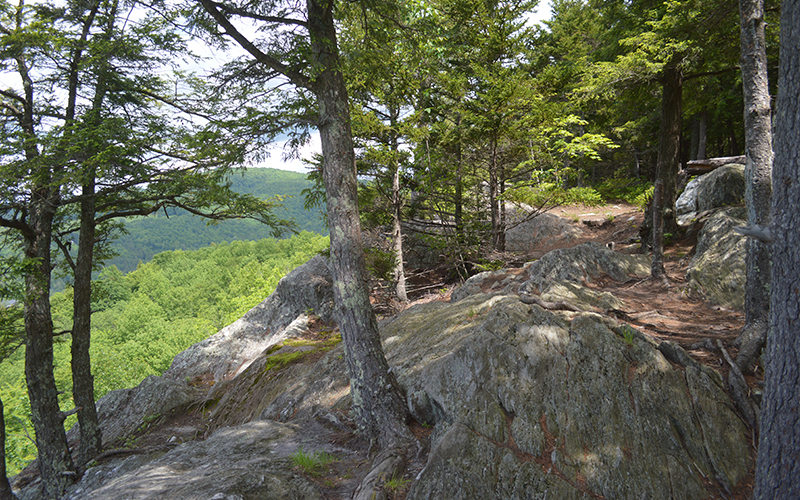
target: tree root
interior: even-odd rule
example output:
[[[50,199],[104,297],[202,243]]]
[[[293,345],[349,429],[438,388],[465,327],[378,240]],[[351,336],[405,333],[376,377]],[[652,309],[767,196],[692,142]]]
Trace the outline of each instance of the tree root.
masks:
[[[717,339],[717,344],[724,358],[731,368],[728,379],[728,385],[737,406],[753,431],[754,439],[758,430],[759,420],[759,409],[748,395],[749,391],[744,376],[725,348],[721,340]]]
[[[354,493],[352,500],[385,500],[388,498],[384,486],[385,483],[393,478],[397,478],[402,477],[405,471],[405,450],[401,448],[394,448],[385,451],[377,455],[373,461],[372,468],[362,481]]]
[[[766,342],[768,326],[763,322],[754,322],[745,326],[733,345],[739,345],[739,351],[735,361],[738,368],[744,373],[753,373],[753,369],[757,361]]]

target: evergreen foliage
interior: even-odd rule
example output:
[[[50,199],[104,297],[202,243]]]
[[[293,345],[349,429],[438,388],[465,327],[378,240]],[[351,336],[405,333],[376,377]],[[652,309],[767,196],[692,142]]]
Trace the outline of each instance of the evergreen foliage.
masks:
[[[328,237],[302,232],[288,239],[223,242],[194,251],[177,250],[159,253],[150,262],[142,264],[133,272],[124,274],[114,266],[106,267],[94,283],[91,356],[95,385],[95,395],[98,399],[111,390],[134,387],[149,375],[159,375],[168,368],[174,356],[191,345],[202,340],[239,318],[248,310],[266,298],[286,273],[305,262],[328,245]],[[29,420],[30,410],[24,374],[24,346],[0,363],[0,385],[8,436],[6,445],[10,476],[15,474],[36,456],[36,446],[29,438],[34,434]],[[62,410],[73,408],[70,363],[70,335],[57,336],[54,348],[55,374]],[[67,330],[72,326],[72,288],[51,296],[55,332]]]

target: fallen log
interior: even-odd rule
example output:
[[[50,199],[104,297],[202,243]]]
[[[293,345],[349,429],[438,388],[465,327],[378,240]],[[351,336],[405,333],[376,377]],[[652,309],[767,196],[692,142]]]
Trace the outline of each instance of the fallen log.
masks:
[[[728,164],[745,164],[746,160],[746,156],[741,156],[721,157],[705,159],[691,160],[687,162],[685,170],[686,174],[691,175],[701,175]]]

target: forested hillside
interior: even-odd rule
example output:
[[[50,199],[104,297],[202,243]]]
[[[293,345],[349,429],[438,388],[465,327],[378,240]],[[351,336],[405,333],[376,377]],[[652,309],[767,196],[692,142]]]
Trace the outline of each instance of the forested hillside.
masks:
[[[93,301],[93,314],[91,358],[95,397],[99,398],[111,390],[136,386],[148,375],[159,375],[168,368],[175,354],[233,322],[269,295],[282,277],[328,245],[328,238],[304,231],[299,235],[283,240],[267,239],[216,244],[194,251],[177,250],[160,253],[134,271],[124,275],[114,266],[104,269],[97,281]],[[36,446],[28,439],[33,432],[30,417],[31,412],[24,375],[25,350],[22,346],[8,359],[0,363],[4,410],[8,436],[6,445],[11,475],[36,457]],[[70,365],[70,344],[68,335],[58,335],[54,347],[55,378],[63,408],[73,407]],[[55,331],[62,332],[71,328],[73,290],[69,288],[51,297]],[[71,425],[75,421],[73,416],[67,423]]]
[[[225,220],[209,226],[208,221],[180,209],[168,209],[166,214],[162,211],[146,217],[131,218],[125,221],[125,227],[128,233],[121,236],[111,245],[118,255],[108,261],[106,265],[114,265],[124,273],[134,270],[140,262],[147,262],[157,253],[169,250],[195,250],[216,243],[238,241],[252,241],[271,237],[269,227],[252,220]],[[328,233],[319,210],[308,211],[303,208],[304,199],[301,192],[312,185],[305,174],[266,168],[252,168],[231,176],[231,189],[236,192],[253,195],[265,199],[278,195],[286,197],[282,200],[283,209],[276,210],[280,217],[292,219],[296,224],[297,230],[323,234]]]

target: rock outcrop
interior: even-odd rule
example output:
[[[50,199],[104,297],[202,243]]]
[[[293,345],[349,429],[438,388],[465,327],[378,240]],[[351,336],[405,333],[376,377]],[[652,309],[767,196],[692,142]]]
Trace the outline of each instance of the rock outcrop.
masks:
[[[325,321],[333,320],[334,311],[331,274],[324,257],[316,256],[281,279],[273,293],[264,301],[249,311],[241,318],[214,335],[177,355],[163,377],[174,380],[182,380],[211,375],[214,381],[230,378],[243,371],[262,351],[300,334],[306,329],[309,315],[313,314]]]
[[[690,225],[696,217],[706,211],[721,207],[740,204],[744,203],[744,193],[745,185],[744,172],[745,166],[740,164],[728,164],[696,178],[689,182],[676,202],[676,209],[679,225]]]
[[[516,252],[530,252],[546,244],[551,245],[558,243],[568,243],[583,236],[582,231],[573,225],[568,220],[549,213],[541,213],[535,217],[511,228],[506,231],[506,250]]]
[[[631,327],[598,313],[616,301],[584,286],[602,279],[622,281],[649,273],[647,257],[623,255],[596,244],[587,244],[554,252],[518,271],[487,272],[468,281],[450,302],[432,302],[411,307],[379,325],[387,360],[407,394],[410,412],[416,420],[432,428],[428,461],[411,484],[408,499],[651,498],[699,499],[736,489],[752,467],[747,429],[734,410],[719,373],[694,361],[676,344],[655,341]],[[238,322],[179,355],[165,376],[146,379],[138,388],[109,394],[100,401],[102,424],[110,439],[125,439],[150,415],[190,404],[202,409],[202,422],[191,432],[146,449],[123,450],[104,458],[70,490],[70,499],[188,499],[323,498],[320,486],[293,468],[289,454],[305,447],[347,457],[352,451],[334,443],[333,434],[350,428],[340,419],[351,402],[342,345],[335,341],[319,344],[289,340],[310,326],[309,309],[329,320],[333,317],[330,276],[322,258],[316,258],[283,279],[275,293]],[[584,312],[554,312],[523,302],[518,292],[571,294]],[[212,387],[201,394],[197,379]],[[19,497],[36,498],[34,488]],[[158,408],[160,399],[172,401]]]
[[[324,499],[317,485],[307,478],[293,471],[289,454],[303,443],[299,436],[303,430],[297,426],[265,420],[258,420],[239,426],[221,429],[204,441],[192,441],[176,446],[168,452],[152,453],[148,456],[133,456],[114,463],[91,468],[78,486],[70,490],[68,500],[160,500],[243,500],[247,499],[280,500],[288,499],[319,500]],[[119,468],[127,473],[120,474]]]
[[[735,487],[747,474],[749,452],[746,428],[731,407],[719,374],[684,357],[687,366],[675,366],[666,359],[653,341],[636,331],[594,314],[557,314],[521,303],[517,297],[476,295],[453,304],[435,303],[412,308],[383,326],[388,357],[406,388],[414,417],[434,427],[433,444],[427,465],[414,482],[408,499],[557,498],[578,498],[600,495],[607,498],[706,498],[708,481],[722,485],[723,489]]]
[[[202,397],[202,392],[195,388],[185,384],[153,375],[148,377],[134,388],[111,391],[97,402],[98,419],[102,424],[102,436],[104,448],[120,446],[123,440],[134,433],[147,419],[162,415],[174,409],[184,407]],[[75,425],[67,434],[70,442],[79,440],[79,426]]]
[[[699,235],[695,253],[687,270],[686,279],[688,288],[711,302],[729,308],[740,309],[744,307],[746,276],[745,254],[746,238],[733,230],[734,227],[746,225],[746,216],[745,209],[741,207],[732,207],[713,214],[705,222]]]

